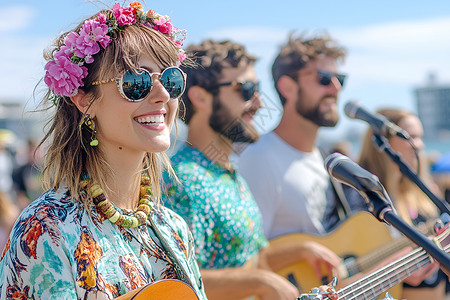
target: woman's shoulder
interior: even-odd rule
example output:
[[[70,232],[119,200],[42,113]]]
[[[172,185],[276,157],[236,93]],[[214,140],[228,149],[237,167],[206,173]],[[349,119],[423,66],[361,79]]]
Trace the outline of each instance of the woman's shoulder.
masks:
[[[18,217],[11,231],[11,237],[20,239],[22,236],[27,235],[31,232],[39,233],[40,237],[43,234],[48,233],[52,239],[53,238],[63,235],[67,230],[68,226],[73,227],[73,220],[81,216],[80,212],[83,208],[83,204],[73,200],[66,188],[62,188],[57,190],[52,189],[47,191],[25,208]]]
[[[63,187],[58,189],[52,189],[48,190],[26,207],[22,212],[20,216],[22,217],[24,216],[37,215],[37,217],[41,216],[46,213],[51,213],[61,217],[63,217],[62,213],[63,211],[65,216],[66,214],[72,212],[73,209],[78,208],[81,203],[74,201],[67,188]]]

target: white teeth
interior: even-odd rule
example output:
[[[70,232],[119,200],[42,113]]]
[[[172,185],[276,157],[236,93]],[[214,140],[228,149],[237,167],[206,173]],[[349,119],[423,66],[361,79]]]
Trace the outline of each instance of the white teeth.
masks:
[[[140,123],[163,123],[164,121],[164,115],[156,115],[152,116],[142,117],[137,118],[137,121]]]

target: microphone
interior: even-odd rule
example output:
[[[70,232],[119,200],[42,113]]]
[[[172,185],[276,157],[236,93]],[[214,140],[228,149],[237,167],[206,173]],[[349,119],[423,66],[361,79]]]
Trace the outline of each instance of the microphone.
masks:
[[[396,214],[394,206],[388,194],[376,175],[373,174],[361,167],[346,156],[339,153],[333,153],[326,158],[324,163],[326,169],[330,176],[330,177],[355,189],[365,200],[368,205],[368,209],[375,217],[381,221],[383,221],[386,211],[392,211]]]
[[[346,156],[339,153],[333,153],[326,158],[324,163],[327,171],[331,177],[337,180],[342,183],[346,184],[354,188],[359,192],[376,191],[383,191],[384,189],[379,181],[378,177],[366,170],[361,167],[356,163]]]
[[[397,136],[404,139],[409,140],[410,138],[409,134],[404,130],[398,126],[391,122],[384,116],[380,114],[373,114],[364,109],[357,101],[350,101],[344,106],[344,111],[347,116],[352,119],[357,119],[365,121],[370,125],[374,133],[379,135],[386,136]]]

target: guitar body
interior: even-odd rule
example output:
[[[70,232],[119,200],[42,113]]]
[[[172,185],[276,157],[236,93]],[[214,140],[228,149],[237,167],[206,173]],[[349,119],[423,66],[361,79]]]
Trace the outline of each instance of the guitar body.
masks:
[[[171,300],[175,299],[192,300],[198,300],[197,295],[193,288],[188,285],[180,280],[172,279],[163,279],[165,280],[156,281],[114,299],[119,300]]]
[[[270,241],[271,244],[297,243],[303,241],[314,241],[323,245],[335,252],[340,257],[345,258],[356,259],[369,253],[376,251],[377,248],[384,246],[392,241],[391,235],[386,225],[380,222],[369,213],[365,212],[361,212],[351,217],[334,231],[327,235],[323,236],[315,236],[307,234],[292,234],[279,237]],[[318,279],[312,267],[305,262],[298,262],[275,272],[287,279],[299,288],[300,293],[308,293],[312,288],[317,287],[325,283]],[[389,290],[389,291],[394,298],[401,299],[401,283]],[[326,270],[322,271],[326,280]],[[370,270],[361,270],[362,274]]]

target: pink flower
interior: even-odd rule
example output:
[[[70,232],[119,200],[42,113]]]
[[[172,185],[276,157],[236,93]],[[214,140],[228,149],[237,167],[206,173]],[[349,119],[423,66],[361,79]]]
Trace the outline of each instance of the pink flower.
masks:
[[[68,59],[71,59],[72,55],[73,57],[73,53],[70,48],[70,47],[63,45],[65,46],[61,46],[60,50],[54,53],[54,55],[53,55],[55,60],[59,59],[60,57],[64,57]]]
[[[72,96],[76,94],[79,87],[84,85],[82,81],[87,75],[87,68],[83,67],[71,62],[71,60],[64,56],[59,56],[58,60],[50,61],[45,66],[46,73],[44,79],[44,81],[52,92],[56,95],[66,96],[68,97]]]
[[[97,17],[97,20],[100,21],[98,22],[102,24],[106,23],[106,15],[101,13],[99,13]]]
[[[77,40],[79,36],[78,34],[74,32],[70,32],[65,38],[64,40],[64,44],[57,53],[56,52],[54,56],[56,60],[59,56],[63,55],[70,58],[74,55],[78,56],[79,57],[84,57],[84,54],[77,49],[76,40]]]
[[[172,24],[170,19],[167,19],[167,21],[164,17],[160,16],[160,17],[154,20],[154,24],[153,29],[154,29],[162,33],[167,34],[170,36],[173,29],[174,28]]]
[[[181,62],[185,60],[186,59],[186,55],[185,55],[184,51],[179,51],[179,61]]]
[[[108,31],[108,26],[104,24],[100,24],[97,20],[87,20],[83,25],[80,31],[79,36],[76,41],[76,49],[84,55],[80,57],[90,56],[94,55],[100,51],[99,43],[104,49],[108,46],[112,39],[107,35]]]
[[[134,24],[136,22],[136,18],[133,7],[129,6],[125,8],[121,7],[120,3],[116,3],[112,8],[113,15],[117,21],[117,22],[119,26],[130,25]]]

